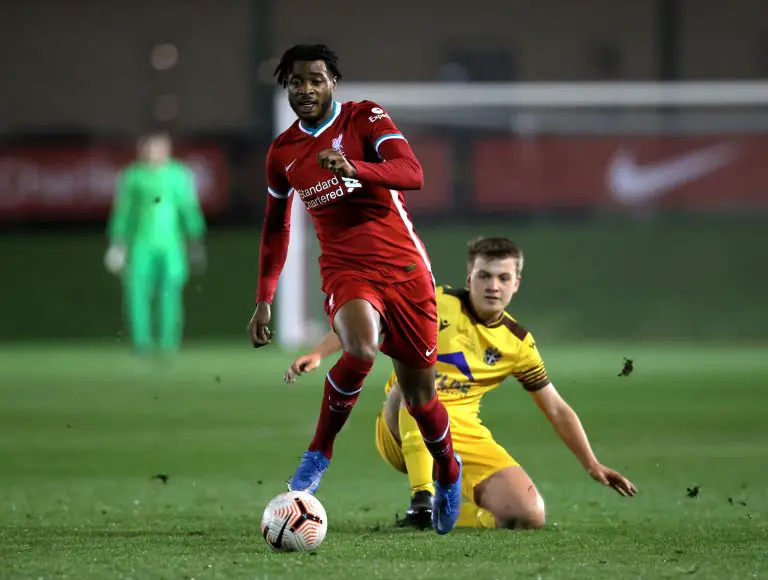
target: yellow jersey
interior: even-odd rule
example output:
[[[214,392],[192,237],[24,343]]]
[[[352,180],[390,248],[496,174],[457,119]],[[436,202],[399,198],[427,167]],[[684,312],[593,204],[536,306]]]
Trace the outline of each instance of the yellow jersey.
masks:
[[[496,388],[509,376],[514,376],[527,391],[536,391],[548,385],[550,380],[532,334],[525,329],[511,316],[505,312],[500,320],[491,325],[483,324],[473,313],[468,290],[439,286],[436,293],[439,324],[435,386],[440,399],[449,409],[452,414],[457,411],[478,415],[482,397]],[[396,379],[393,372],[385,387],[385,392],[389,392]]]

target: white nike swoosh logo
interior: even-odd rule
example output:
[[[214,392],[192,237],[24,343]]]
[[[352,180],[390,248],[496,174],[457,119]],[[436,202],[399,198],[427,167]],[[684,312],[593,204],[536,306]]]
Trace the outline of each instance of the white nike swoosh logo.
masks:
[[[685,184],[701,178],[732,162],[738,154],[737,146],[726,143],[716,145],[659,162],[640,166],[631,152],[621,148],[612,157],[607,170],[606,178],[607,186],[615,200],[629,204],[647,201],[656,198]]]
[[[431,354],[435,351],[436,347],[434,347],[431,349],[426,351],[425,354],[427,357],[431,356]]]
[[[285,166],[285,172],[287,173],[297,160],[297,158],[296,158],[289,164]]]

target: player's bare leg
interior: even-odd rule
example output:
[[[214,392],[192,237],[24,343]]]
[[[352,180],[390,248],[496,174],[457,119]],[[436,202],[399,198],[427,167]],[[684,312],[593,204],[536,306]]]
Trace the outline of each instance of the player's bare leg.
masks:
[[[492,513],[496,522],[496,527],[512,529],[532,529],[541,528],[545,523],[545,508],[543,499],[532,480],[521,466],[511,466],[503,469],[487,478],[475,487],[475,502],[481,507]]]
[[[405,365],[399,361],[393,360],[396,376],[408,411],[416,421],[427,448],[434,459],[436,469],[435,496],[433,508],[433,525],[438,533],[446,534],[454,527],[459,515],[461,500],[461,459],[454,453],[448,413],[443,404],[437,396],[434,384],[435,374],[434,366],[423,368],[415,368]]]
[[[373,362],[377,356],[379,335],[381,330],[381,321],[379,313],[366,299],[353,299],[341,306],[334,319],[334,329],[340,340],[344,353],[349,353],[359,358]]]
[[[337,363],[331,368],[326,377],[322,404],[314,438],[311,443],[290,483],[291,490],[303,490],[313,493],[319,485],[321,477],[329,465],[333,452],[333,443],[347,420],[361,392],[364,380],[370,372],[378,351],[378,338],[380,331],[380,315],[370,303],[362,299],[353,299],[342,305],[337,312],[334,319],[334,329],[342,344],[343,352]]]

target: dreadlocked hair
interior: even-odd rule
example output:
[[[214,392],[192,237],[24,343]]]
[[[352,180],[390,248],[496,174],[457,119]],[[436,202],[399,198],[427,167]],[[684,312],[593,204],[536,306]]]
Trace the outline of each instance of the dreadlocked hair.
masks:
[[[328,70],[336,80],[341,80],[342,75],[337,66],[338,58],[336,54],[324,44],[300,44],[292,47],[285,52],[275,70],[273,75],[277,77],[277,82],[285,88],[287,87],[288,79],[292,72],[295,61],[310,61],[321,60],[325,62]]]

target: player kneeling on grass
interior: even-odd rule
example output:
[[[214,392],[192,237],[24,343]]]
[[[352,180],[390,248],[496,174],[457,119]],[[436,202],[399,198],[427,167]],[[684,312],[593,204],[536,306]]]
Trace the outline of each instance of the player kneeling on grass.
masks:
[[[467,289],[455,290],[440,286],[437,291],[439,326],[436,389],[449,413],[455,449],[463,459],[463,503],[457,527],[539,528],[545,524],[544,502],[529,475],[492,436],[479,417],[480,400],[510,376],[515,377],[528,392],[562,439],[593,479],[625,496],[635,496],[636,487],[621,474],[600,464],[593,452],[578,416],[559,394],[551,382],[533,337],[505,309],[519,288],[523,264],[523,252],[512,241],[502,238],[482,238],[469,243]],[[433,490],[432,483],[433,461],[423,442],[416,424],[405,408],[394,373],[385,385],[386,401],[376,421],[376,447],[383,458],[396,469],[408,475],[411,488],[411,503],[402,524],[428,528],[431,518]],[[322,358],[340,349],[338,338],[330,332],[314,351],[297,359],[286,373],[285,380],[292,383],[298,375],[316,369]]]

